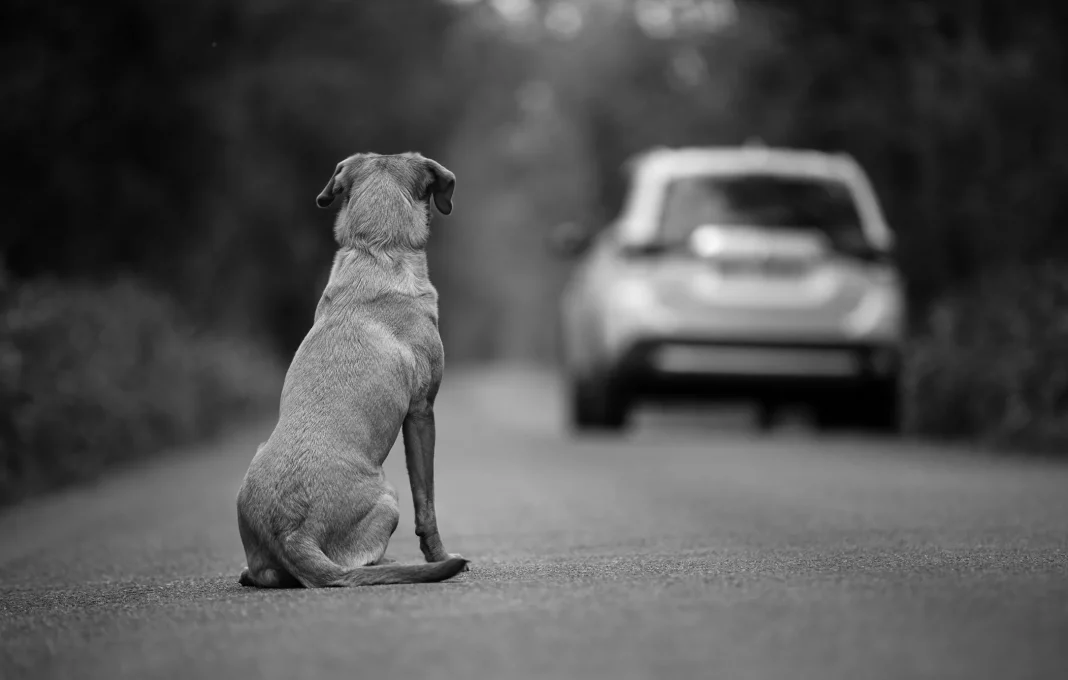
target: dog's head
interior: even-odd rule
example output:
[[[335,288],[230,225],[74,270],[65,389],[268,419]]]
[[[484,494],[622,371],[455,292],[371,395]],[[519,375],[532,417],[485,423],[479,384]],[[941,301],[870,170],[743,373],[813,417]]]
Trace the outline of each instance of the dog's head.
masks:
[[[424,246],[429,233],[429,205],[431,197],[440,214],[448,215],[452,212],[455,175],[439,163],[414,152],[395,155],[364,153],[356,154],[340,162],[316,201],[319,208],[329,208],[340,195],[344,202],[338,214],[335,230],[339,243],[350,245],[360,242],[383,247],[398,245],[420,248]]]

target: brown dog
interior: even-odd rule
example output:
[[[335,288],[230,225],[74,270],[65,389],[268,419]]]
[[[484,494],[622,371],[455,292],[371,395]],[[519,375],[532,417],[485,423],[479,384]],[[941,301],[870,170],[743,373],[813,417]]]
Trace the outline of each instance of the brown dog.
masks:
[[[238,525],[247,560],[240,584],[264,587],[320,587],[444,581],[467,568],[465,558],[444,551],[435,516],[433,471],[435,440],[434,401],[442,378],[444,354],[438,330],[437,293],[428,278],[425,247],[429,233],[430,198],[443,215],[451,214],[455,175],[441,165],[416,153],[396,155],[356,154],[339,163],[316,203],[326,209],[340,195],[344,203],[336,219],[335,234],[339,247],[311,329],[294,356],[283,386],[278,424],[268,440],[257,449],[237,497]],[[415,509],[416,530],[427,564],[400,565],[382,558],[400,517],[396,490],[385,480],[382,465],[401,431]]]

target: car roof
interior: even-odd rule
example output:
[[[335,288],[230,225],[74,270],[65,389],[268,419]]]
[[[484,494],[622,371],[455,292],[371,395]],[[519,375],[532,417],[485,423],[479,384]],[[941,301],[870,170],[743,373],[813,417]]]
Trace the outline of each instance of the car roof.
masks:
[[[631,157],[627,164],[630,169],[657,176],[679,176],[747,172],[764,172],[845,178],[857,174],[860,169],[854,158],[847,153],[831,153],[814,150],[764,146],[760,144],[750,144],[742,146],[683,147],[679,148],[656,147]]]

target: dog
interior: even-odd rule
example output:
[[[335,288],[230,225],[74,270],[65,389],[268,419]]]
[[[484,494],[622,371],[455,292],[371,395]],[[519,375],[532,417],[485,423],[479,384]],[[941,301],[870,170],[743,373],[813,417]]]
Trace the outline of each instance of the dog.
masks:
[[[412,152],[393,155],[358,153],[340,162],[316,202],[320,208],[329,208],[339,196],[342,200],[334,228],[338,249],[310,330],[293,357],[283,385],[277,426],[253,457],[237,496],[238,526],[247,561],[238,583],[258,587],[338,587],[443,581],[469,568],[466,558],[446,552],[439,534],[434,500],[435,400],[442,379],[444,354],[438,328],[438,295],[428,276],[425,248],[429,234],[431,200],[442,215],[452,214],[455,175],[433,159]],[[402,565],[383,556],[399,521],[398,497],[381,468],[398,435],[402,434],[420,547],[427,563]]]

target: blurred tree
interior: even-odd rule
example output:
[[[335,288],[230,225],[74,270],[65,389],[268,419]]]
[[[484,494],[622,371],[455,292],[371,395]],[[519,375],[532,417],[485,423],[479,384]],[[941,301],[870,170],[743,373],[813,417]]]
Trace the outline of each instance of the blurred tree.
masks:
[[[899,234],[904,264],[916,312],[920,314],[937,294],[1010,262],[1028,262],[1068,248],[1068,200],[1060,189],[1068,177],[1068,56],[1062,37],[1068,27],[1068,6],[1030,0],[963,3],[938,0],[900,4],[816,1],[802,5],[784,0],[753,0],[754,4],[778,11],[779,48],[755,68],[742,107],[771,141],[850,151],[872,172]],[[793,114],[779,119],[772,112],[785,108]]]
[[[328,215],[314,210],[313,198],[338,160],[357,150],[395,151],[441,147],[462,96],[463,74],[445,72],[440,56],[454,12],[436,0],[397,0],[365,3],[246,0],[141,3],[125,0],[92,6],[69,0],[17,1],[3,5],[0,132],[8,157],[8,208],[0,238],[0,256],[14,277],[110,278],[128,271],[164,288],[205,321],[268,334],[286,354],[294,349],[309,321],[331,246]]]
[[[210,182],[202,190],[203,220],[209,227],[206,240],[197,247],[183,286],[204,315],[218,323],[243,324],[270,332],[285,353],[293,351],[306,332],[333,253],[332,213],[315,209],[314,200],[338,161],[355,151],[397,152],[416,149],[431,157],[443,148],[466,99],[467,75],[449,70],[444,52],[455,12],[435,0],[398,0],[358,3],[285,0],[231,0],[239,19],[233,57],[225,73],[203,92],[214,135],[225,141]]]
[[[216,72],[223,58],[215,44],[233,29],[233,15],[225,5],[207,1],[141,3],[131,0],[119,0],[99,6],[69,0],[13,1],[0,9],[0,84],[4,105],[0,111],[0,138],[6,153],[5,204],[0,250],[12,274],[23,279],[49,273],[71,276],[96,276],[127,268],[172,275],[180,264],[173,255],[204,232],[191,211],[214,142],[189,95],[196,83]]]

